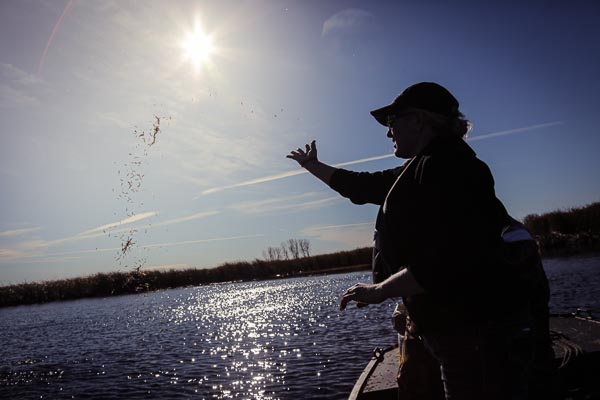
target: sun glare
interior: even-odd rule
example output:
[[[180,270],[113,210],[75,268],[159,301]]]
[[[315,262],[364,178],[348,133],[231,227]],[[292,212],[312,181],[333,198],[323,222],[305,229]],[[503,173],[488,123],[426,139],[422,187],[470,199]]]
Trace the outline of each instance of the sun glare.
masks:
[[[197,68],[199,68],[208,62],[210,56],[214,50],[214,46],[211,37],[208,35],[196,24],[194,31],[188,34],[182,42],[182,47],[184,54],[184,58]]]

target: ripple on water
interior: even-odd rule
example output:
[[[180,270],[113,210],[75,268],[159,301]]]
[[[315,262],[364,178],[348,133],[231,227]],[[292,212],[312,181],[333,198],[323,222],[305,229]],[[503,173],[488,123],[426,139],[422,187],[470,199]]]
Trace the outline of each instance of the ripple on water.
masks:
[[[339,295],[347,287],[359,281],[367,281],[371,278],[366,272],[340,275],[215,285],[163,291],[148,294],[0,309],[0,398],[145,398],[170,399],[196,397],[210,399],[247,398],[276,399],[344,399],[369,358],[373,347],[392,344],[396,340],[389,319],[394,303],[389,302],[363,309],[338,310]],[[558,308],[571,310],[583,302],[598,310],[599,286],[598,262],[600,258],[590,260],[547,260],[546,265],[553,293],[553,311]]]

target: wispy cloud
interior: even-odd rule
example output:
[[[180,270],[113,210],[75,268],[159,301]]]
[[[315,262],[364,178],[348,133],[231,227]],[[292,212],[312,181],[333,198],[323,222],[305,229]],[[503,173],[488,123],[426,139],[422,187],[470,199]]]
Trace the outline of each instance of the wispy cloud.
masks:
[[[126,227],[118,229],[111,229],[112,228],[133,223],[159,214],[157,211],[138,214],[117,222],[107,224],[79,233],[76,235],[61,239],[45,242],[46,246],[54,245],[70,241],[89,239],[100,237],[106,234],[104,231],[110,229],[111,234],[121,233],[130,231],[133,229],[141,230],[142,229],[148,229],[176,224],[203,218],[214,215],[219,214],[219,211],[212,211],[202,212],[182,217],[172,219],[151,224],[144,225],[133,228],[131,227]]]
[[[70,259],[77,255],[95,254],[103,252],[120,251],[121,247],[115,247],[111,248],[103,248],[51,253],[36,251],[31,251],[31,249],[0,249],[0,263],[7,262],[34,262],[38,259],[46,260],[59,258],[64,259]],[[182,241],[158,243],[142,245],[139,247],[143,249],[161,248],[186,245],[246,239],[256,238],[266,236],[263,234],[253,234],[249,235],[244,235],[198,239]]]
[[[152,211],[136,214],[122,220],[102,225],[80,233],[76,236],[85,236],[91,234],[95,232],[101,231],[119,226],[130,224],[144,219],[158,215],[158,211]]]
[[[205,212],[202,212],[186,216],[146,225],[138,226],[134,228],[132,227],[127,227],[119,229],[114,229],[110,230],[110,234],[115,234],[119,233],[128,232],[133,229],[138,230],[144,230],[186,222],[203,218],[219,214],[221,211],[209,211]],[[98,233],[87,234],[81,233],[75,236],[64,239],[62,241],[68,240],[72,240],[89,239],[99,237],[106,234],[102,232]],[[131,223],[136,221],[130,221],[127,223]],[[94,230],[96,231],[99,229],[95,228]]]
[[[237,105],[234,100],[218,98],[214,100],[207,100],[201,101],[207,104],[207,109],[214,115],[223,113],[227,115],[234,113],[235,118],[214,118],[192,115],[185,111],[183,116],[174,123],[173,129],[177,131],[177,135],[172,135],[160,149],[169,160],[170,167],[168,173],[173,175],[174,179],[189,181],[206,188],[214,186],[225,186],[223,176],[237,176],[246,171],[260,168],[263,164],[265,158],[276,157],[277,147],[261,148],[262,143],[268,142],[275,128],[268,125],[265,121],[268,117],[255,110],[251,113],[252,123],[248,125],[245,113],[248,108],[258,108],[244,101],[242,106],[238,98]],[[251,129],[253,140],[249,141],[243,136],[224,134],[227,132],[244,130]],[[185,120],[196,120],[195,124],[191,124]],[[284,119],[279,115],[278,121]],[[220,187],[213,190],[220,191]],[[202,157],[197,156],[202,153]]]
[[[373,17],[373,15],[365,10],[357,9],[345,9],[333,15],[324,22],[322,30],[322,36],[350,32],[356,29],[364,27]]]
[[[0,82],[0,108],[9,108],[25,106],[32,106],[38,104],[38,99],[29,94],[22,90],[14,88]]]
[[[110,248],[103,248],[89,249],[73,251],[61,252],[52,253],[48,253],[38,256],[43,257],[56,257],[60,256],[79,255],[94,254],[106,252],[120,251],[122,249],[119,247],[112,247]]]
[[[33,94],[33,89],[39,85],[40,81],[34,76],[10,64],[4,63],[0,63],[0,108],[12,108],[22,106],[28,106],[37,105],[39,102],[38,98]]]
[[[305,202],[298,204],[288,204],[270,207],[268,212],[295,211],[293,212],[324,207],[332,204],[339,201],[344,201],[340,196],[333,196],[331,197]]]
[[[223,237],[209,238],[203,239],[191,240],[175,242],[168,242],[162,243],[152,244],[141,246],[143,248],[147,248],[168,247],[184,245],[203,243],[222,241],[236,240],[252,238],[262,237],[266,236],[263,234],[254,234],[250,235],[246,235]]]
[[[168,220],[156,223],[152,226],[156,227],[169,225],[181,223],[203,218],[219,214],[221,211],[210,211],[202,212],[178,218]]]
[[[78,255],[111,251],[120,250],[120,248],[109,248],[90,250],[83,250],[54,253],[47,252],[51,247],[66,243],[92,239],[104,236],[108,233],[104,231],[110,229],[110,234],[115,234],[132,231],[130,229],[149,229],[157,227],[178,224],[211,216],[221,213],[218,211],[209,211],[197,213],[156,223],[152,225],[143,225],[135,228],[129,227],[125,227],[118,229],[111,229],[121,226],[133,223],[159,214],[154,211],[139,214],[125,219],[107,224],[79,233],[75,235],[53,240],[28,240],[17,243],[11,248],[0,249],[0,261],[14,261],[18,259],[24,259]],[[16,230],[0,232],[0,236],[15,236],[39,230],[41,228],[28,228]]]
[[[4,63],[0,63],[0,77],[2,81],[6,81],[23,86],[28,86],[41,83],[41,80],[34,75],[20,69],[11,64]]]
[[[316,192],[312,192],[308,193],[305,193],[298,195],[276,198],[270,198],[265,200],[241,202],[230,206],[237,211],[250,214],[253,213],[257,213],[263,211],[264,209],[277,204],[286,203],[292,202],[296,200],[303,199],[314,196]]]
[[[215,187],[202,191],[199,196],[193,198],[197,199],[204,195],[210,194],[229,189],[257,184],[283,179],[302,174],[309,173],[305,170],[301,169],[253,179],[224,186]],[[510,135],[554,126],[563,124],[563,121],[556,121],[496,132],[468,138],[467,141],[475,141]],[[393,153],[383,155],[365,158],[335,164],[331,165],[335,167],[340,167],[359,164],[372,161],[396,157]]]
[[[81,251],[51,254],[47,252],[48,247],[53,243],[46,241],[25,241],[16,244],[11,248],[0,248],[0,263],[10,262],[11,263],[25,261],[29,261],[40,258],[43,258],[74,254],[84,253],[86,251]]]
[[[337,229],[355,227],[367,227],[365,226],[373,227],[374,222],[366,222],[362,223],[358,223],[346,224],[337,225],[321,226],[317,226],[308,228],[303,231],[304,232],[308,233],[317,231],[326,230]]]
[[[335,196],[326,198],[304,201],[319,194],[319,193],[313,192],[297,195],[277,198],[257,201],[253,201],[241,202],[230,207],[243,214],[262,214],[286,211],[298,211],[323,207],[327,206],[336,201],[341,200],[340,196]]]
[[[20,236],[31,233],[41,230],[41,227],[33,227],[31,228],[26,228],[16,229],[12,230],[0,231],[0,237],[11,237]]]
[[[119,128],[127,129],[131,128],[131,123],[127,121],[123,118],[123,115],[116,112],[108,111],[100,111],[96,113],[96,118],[94,118],[94,122],[98,123],[98,121],[103,121],[111,126],[115,126]]]
[[[337,225],[321,226],[315,226],[307,228],[301,231],[303,234],[310,237],[317,238],[321,241],[336,243],[340,244],[346,247],[360,247],[372,245],[373,231],[374,222],[368,222],[366,223],[358,223]]]
[[[0,247],[0,261],[5,260],[11,260],[22,257],[27,256],[27,253],[23,252],[22,250],[16,249],[1,249]]]

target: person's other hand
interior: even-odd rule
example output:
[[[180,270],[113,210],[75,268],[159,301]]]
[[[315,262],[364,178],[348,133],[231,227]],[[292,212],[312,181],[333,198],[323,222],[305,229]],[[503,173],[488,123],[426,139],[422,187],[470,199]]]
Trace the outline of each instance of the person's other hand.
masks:
[[[315,160],[313,161],[318,161],[317,154],[316,141],[314,140],[309,144],[305,144],[305,150],[298,148],[297,150],[293,150],[285,157],[292,159],[296,161],[303,167],[309,162]]]
[[[359,283],[349,288],[348,288],[342,296],[339,309],[344,310],[349,301],[356,301],[358,307],[363,307],[369,304],[375,304],[380,303],[385,300],[380,285],[376,284]]]

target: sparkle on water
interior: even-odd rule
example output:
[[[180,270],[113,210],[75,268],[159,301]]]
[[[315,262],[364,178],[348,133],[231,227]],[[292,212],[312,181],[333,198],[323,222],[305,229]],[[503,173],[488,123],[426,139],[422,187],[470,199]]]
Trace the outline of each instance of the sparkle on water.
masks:
[[[351,305],[344,313],[338,310],[339,295],[349,286],[359,281],[369,281],[370,273],[360,273],[255,282],[233,283],[169,290],[145,294],[0,309],[0,398],[38,399],[43,398],[85,398],[171,399],[192,397],[202,399],[346,399],[355,381],[368,361],[375,346],[385,347],[396,340],[389,318],[394,302],[358,309]],[[585,258],[545,260],[552,291],[551,311],[557,312],[572,311],[580,306],[588,307],[596,315],[600,315],[600,283],[599,256]]]
[[[345,398],[374,346],[391,344],[394,336],[389,320],[392,302],[366,310],[338,311],[338,302],[341,291],[359,279],[366,280],[369,274],[356,274],[215,285],[158,292],[145,295],[50,304],[29,307],[25,323],[17,309],[0,310],[0,339],[5,343],[0,352],[0,391],[8,389],[7,395],[35,394],[32,398],[72,397],[78,398],[93,392],[99,399],[126,393],[128,398],[185,398],[195,394],[212,399],[243,398],[277,399],[290,398]],[[366,322],[369,329],[357,329]],[[347,360],[355,361],[348,367]]]

